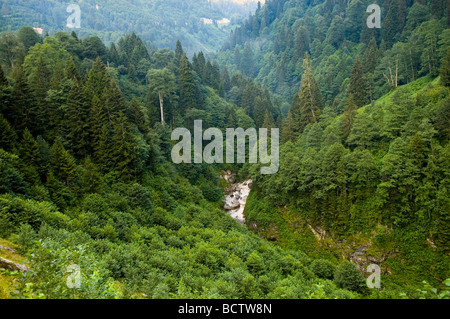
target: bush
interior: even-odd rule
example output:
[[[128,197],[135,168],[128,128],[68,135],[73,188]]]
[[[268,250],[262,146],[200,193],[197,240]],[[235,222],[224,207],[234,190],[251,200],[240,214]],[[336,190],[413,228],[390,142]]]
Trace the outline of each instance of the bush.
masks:
[[[356,267],[353,263],[346,261],[339,265],[336,269],[334,276],[334,280],[337,286],[341,288],[354,291],[361,292],[363,291],[365,286],[365,282],[364,278],[361,273]]]
[[[317,277],[325,279],[333,279],[334,274],[335,270],[335,267],[330,261],[322,259],[318,259],[313,261],[310,266],[312,271]]]

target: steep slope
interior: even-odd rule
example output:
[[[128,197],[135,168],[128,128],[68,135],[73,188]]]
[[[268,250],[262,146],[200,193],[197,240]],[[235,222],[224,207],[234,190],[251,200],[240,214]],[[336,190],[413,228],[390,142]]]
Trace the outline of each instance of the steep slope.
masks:
[[[281,149],[280,171],[277,175],[265,177],[249,174],[255,181],[245,211],[248,226],[261,236],[277,242],[284,247],[303,250],[311,255],[335,261],[343,258],[355,262],[364,273],[369,264],[379,264],[384,275],[382,280],[384,287],[409,286],[414,287],[424,280],[438,285],[450,276],[449,233],[450,146],[448,133],[450,102],[450,93],[447,87],[442,86],[439,80],[426,77],[400,87],[371,104],[359,109],[356,113],[337,116],[329,108],[318,123],[310,125],[296,140],[284,144]],[[346,119],[352,117],[350,135],[344,139]]]

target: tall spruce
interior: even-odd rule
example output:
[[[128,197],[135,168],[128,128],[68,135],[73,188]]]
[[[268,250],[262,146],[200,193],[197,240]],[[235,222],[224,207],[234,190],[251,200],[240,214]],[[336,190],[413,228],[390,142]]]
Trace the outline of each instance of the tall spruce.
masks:
[[[359,58],[356,58],[351,73],[350,77],[349,84],[348,94],[353,96],[353,100],[357,107],[361,107],[368,103],[368,93],[366,81],[364,75],[363,68]]]
[[[298,131],[302,132],[306,127],[309,124],[318,122],[321,110],[324,104],[322,96],[317,83],[313,74],[312,62],[308,53],[306,53],[303,62],[304,73],[302,77],[300,91],[295,96],[291,107],[294,120],[298,125]]]

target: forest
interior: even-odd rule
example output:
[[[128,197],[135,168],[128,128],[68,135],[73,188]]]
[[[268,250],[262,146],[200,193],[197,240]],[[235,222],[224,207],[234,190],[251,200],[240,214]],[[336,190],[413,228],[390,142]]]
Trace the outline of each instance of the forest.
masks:
[[[0,299],[199,299],[448,299],[450,295],[450,55],[449,8],[446,1],[380,0],[382,29],[368,29],[366,24],[368,0],[268,0],[235,29],[217,52],[202,51],[172,28],[168,46],[146,35],[143,30],[120,27],[120,20],[104,19],[122,31],[108,40],[102,34],[113,26],[93,27],[99,34],[49,29],[49,34],[39,35],[31,25],[16,20],[14,27],[0,34],[0,257],[25,265],[26,271],[7,269],[0,264]],[[195,120],[203,120],[203,128],[281,128],[280,167],[278,174],[260,175],[261,164],[173,164],[171,132],[181,126],[192,130]],[[253,184],[245,209],[246,225],[239,224],[223,211],[223,199],[229,183],[219,177],[223,169],[235,172],[239,180],[252,179]],[[381,289],[370,289],[366,283],[370,263],[381,266]],[[76,264],[81,269],[81,286],[75,289],[67,284],[68,268]],[[133,16],[141,1],[133,1],[137,6],[122,12]]]
[[[43,29],[43,33],[53,34],[59,31],[72,31],[66,26],[67,18],[71,14],[66,12],[67,7],[74,3],[80,5],[81,15],[81,28],[77,30],[78,35],[83,38],[92,35],[97,35],[108,45],[112,42],[116,42],[122,37],[133,32],[137,32],[148,46],[175,49],[176,40],[181,40],[189,58],[195,52],[202,50],[214,52],[223,44],[231,30],[242,23],[257,6],[255,1],[246,1],[238,4],[232,0],[121,0],[105,0],[99,1],[89,0],[79,1],[57,0],[0,0],[2,21],[0,25],[0,31],[16,32],[24,25]],[[205,24],[202,19],[211,19],[211,24]],[[229,20],[229,24],[220,24],[224,18]]]

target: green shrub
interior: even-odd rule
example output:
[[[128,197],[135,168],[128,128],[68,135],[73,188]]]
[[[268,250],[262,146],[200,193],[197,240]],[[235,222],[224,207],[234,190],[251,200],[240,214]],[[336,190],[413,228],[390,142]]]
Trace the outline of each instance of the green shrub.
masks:
[[[325,279],[333,279],[334,274],[335,270],[335,267],[330,261],[322,259],[317,259],[312,262],[310,267],[312,271],[317,277]]]
[[[361,273],[356,267],[353,263],[346,261],[339,265],[336,269],[334,276],[334,280],[337,286],[340,288],[346,289],[354,291],[361,292],[364,290],[365,280]]]

